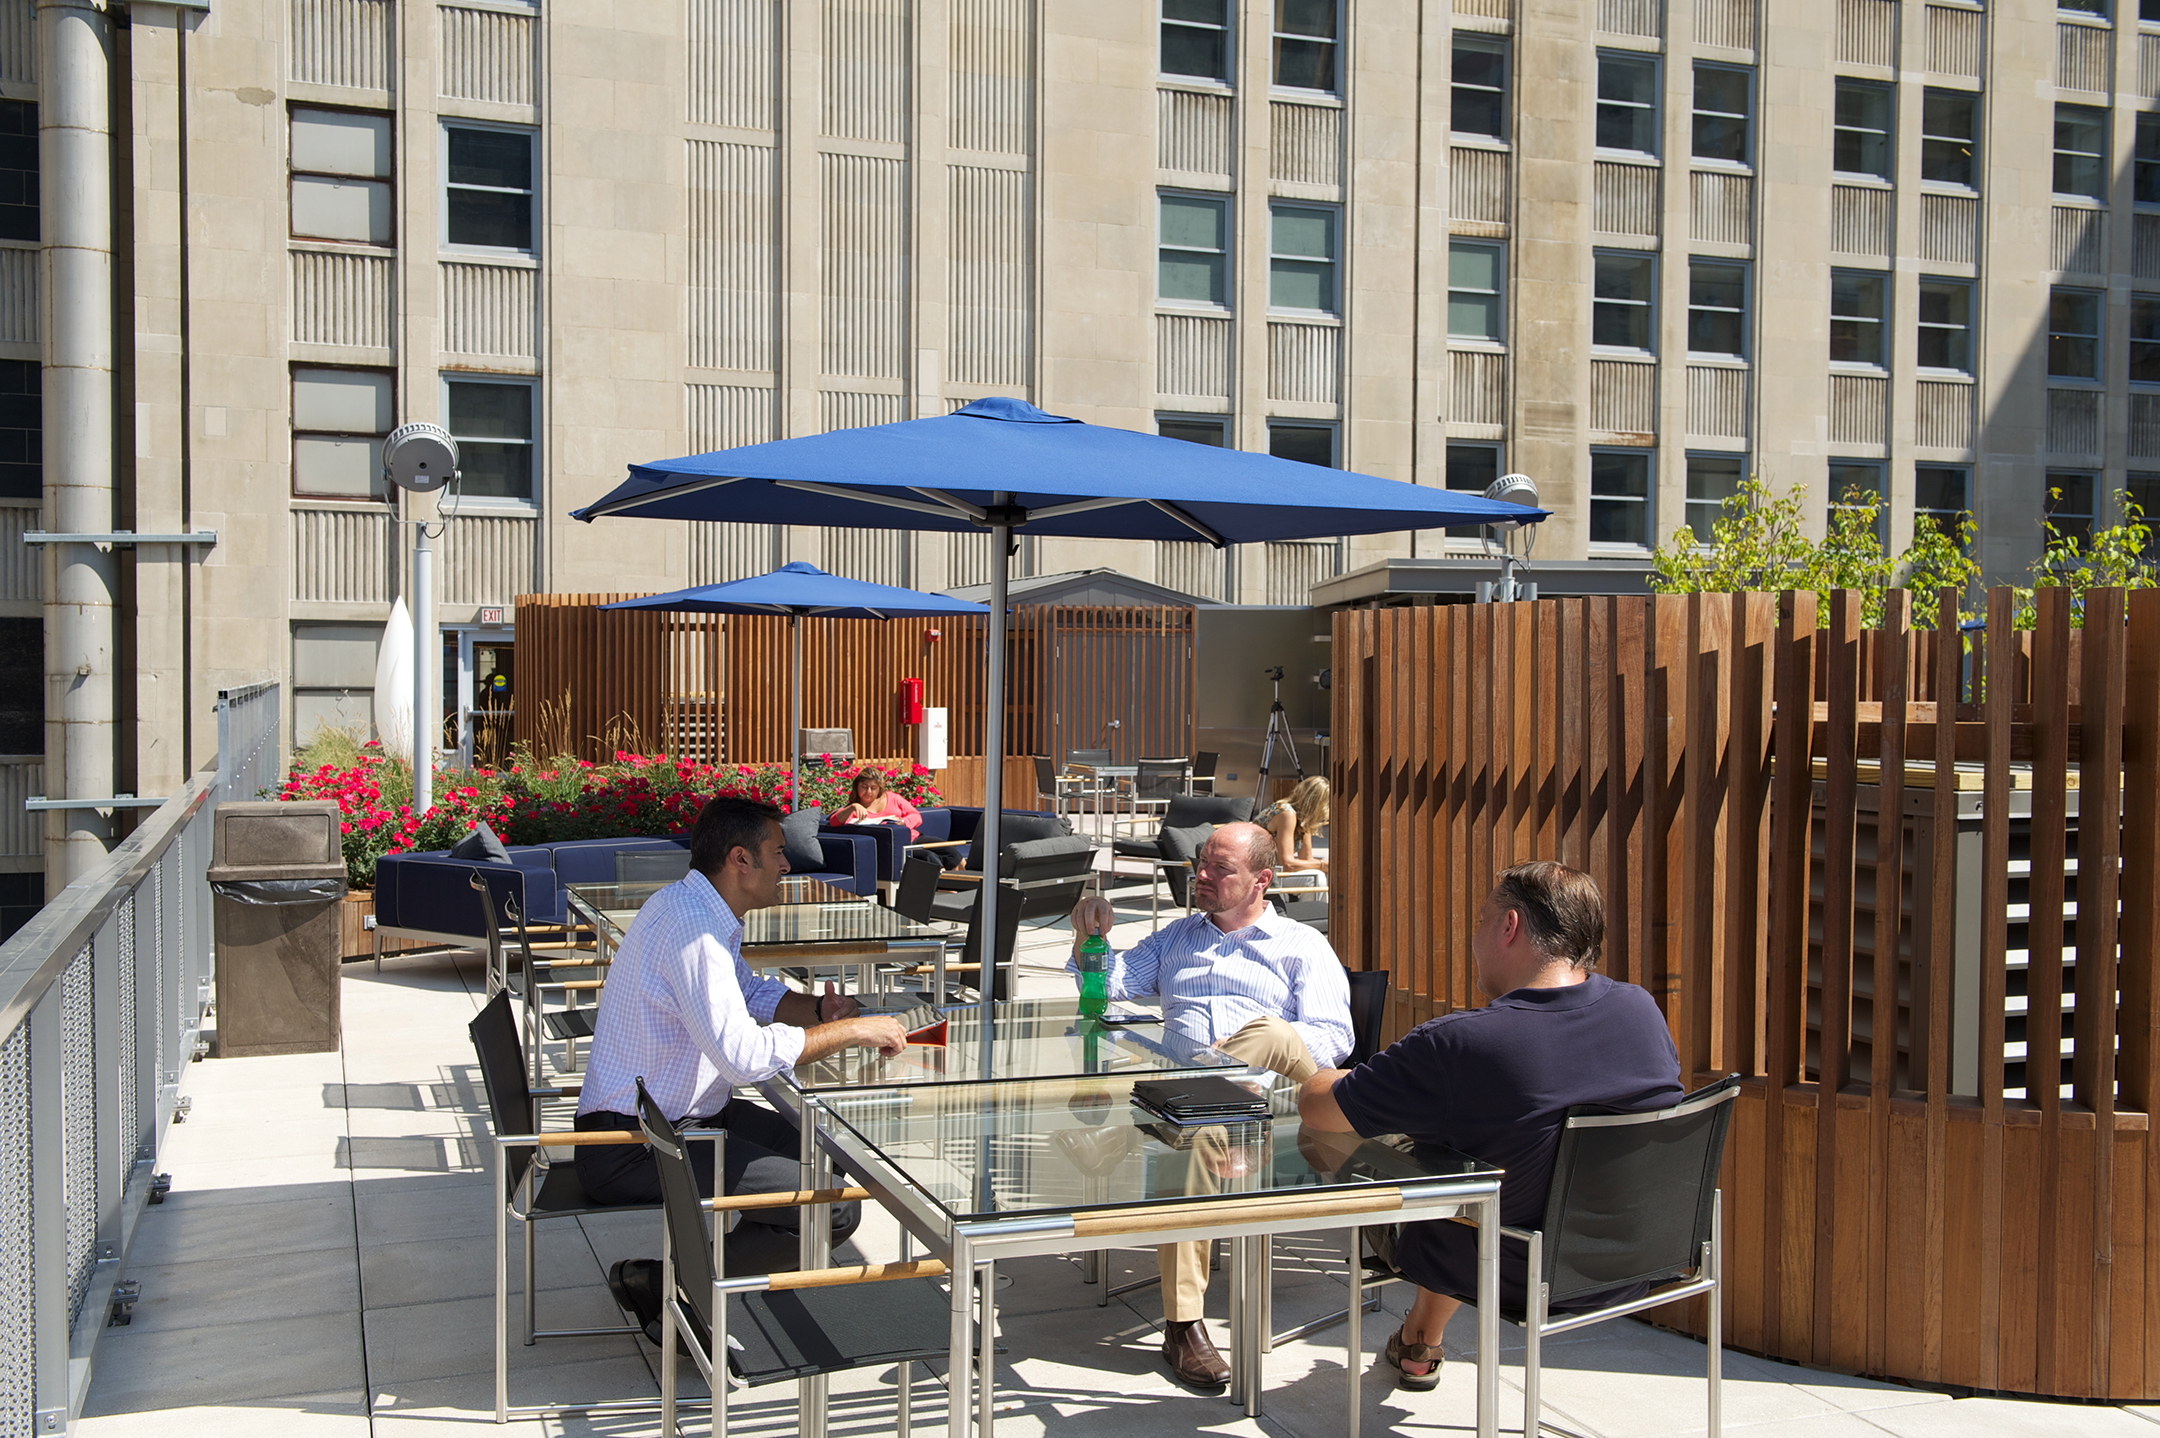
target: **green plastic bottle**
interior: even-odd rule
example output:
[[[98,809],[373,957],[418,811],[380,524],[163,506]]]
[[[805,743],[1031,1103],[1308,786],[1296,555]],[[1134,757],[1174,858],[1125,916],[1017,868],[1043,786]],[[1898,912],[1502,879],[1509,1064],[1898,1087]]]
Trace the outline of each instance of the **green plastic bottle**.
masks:
[[[1100,1016],[1107,1006],[1107,973],[1110,951],[1106,939],[1099,933],[1084,938],[1078,951],[1077,964],[1080,982],[1080,1004],[1082,1013],[1089,1016]]]

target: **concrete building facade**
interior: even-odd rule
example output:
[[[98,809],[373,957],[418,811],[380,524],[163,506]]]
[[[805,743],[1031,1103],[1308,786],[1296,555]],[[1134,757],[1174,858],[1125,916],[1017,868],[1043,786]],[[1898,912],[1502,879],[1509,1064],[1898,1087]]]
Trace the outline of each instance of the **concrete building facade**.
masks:
[[[0,866],[27,876],[101,838],[94,810],[23,816],[20,796],[66,790],[67,745],[108,744],[114,792],[166,794],[213,750],[216,691],[267,677],[289,685],[292,728],[365,723],[382,623],[405,586],[412,522],[434,521],[447,707],[484,708],[491,678],[512,673],[516,594],[670,589],[807,558],[841,572],[935,589],[982,581],[991,557],[980,537],[567,520],[641,459],[946,412],[980,395],[1013,395],[1072,416],[1459,488],[1526,471],[1554,510],[1535,558],[1638,556],[1753,474],[1825,501],[1855,483],[1885,495],[1894,550],[1920,513],[1973,511],[1990,576],[2015,576],[2039,548],[2041,515],[2101,524],[2160,471],[2160,0],[668,0],[213,0],[207,5],[0,0],[0,669]],[[42,57],[66,23],[102,34],[109,65],[113,405],[106,415],[37,413],[40,385],[75,352],[53,295],[55,205],[75,203]],[[1240,548],[1030,539],[1019,563],[1038,573],[1107,565],[1174,589],[1246,603],[1303,602],[1313,582],[1385,557],[1475,547],[1467,537],[1409,535]],[[83,425],[110,439],[113,532],[216,535],[215,544],[40,545]],[[381,494],[380,443],[403,420],[441,422],[464,448],[462,485],[425,502]],[[110,646],[60,654],[87,622],[62,589],[84,576],[110,589]],[[103,737],[58,720],[103,665],[114,697]]]

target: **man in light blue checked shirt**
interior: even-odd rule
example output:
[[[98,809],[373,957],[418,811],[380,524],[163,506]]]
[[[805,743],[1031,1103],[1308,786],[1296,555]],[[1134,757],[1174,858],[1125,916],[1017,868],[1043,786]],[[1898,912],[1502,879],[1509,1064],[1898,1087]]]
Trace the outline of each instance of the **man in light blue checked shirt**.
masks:
[[[1108,995],[1111,999],[1158,998],[1169,1033],[1301,1082],[1322,1067],[1337,1067],[1351,1052],[1353,1037],[1346,972],[1324,935],[1274,912],[1265,900],[1280,860],[1272,835],[1255,823],[1232,823],[1219,827],[1196,856],[1191,891],[1195,912],[1109,958]],[[1177,1378],[1198,1387],[1219,1387],[1230,1375],[1202,1322],[1208,1270],[1205,1241],[1159,1246],[1165,1316],[1164,1358]],[[1071,913],[1075,952],[1068,969],[1077,976],[1077,946],[1087,935],[1108,935],[1116,917],[1108,900],[1088,896]]]

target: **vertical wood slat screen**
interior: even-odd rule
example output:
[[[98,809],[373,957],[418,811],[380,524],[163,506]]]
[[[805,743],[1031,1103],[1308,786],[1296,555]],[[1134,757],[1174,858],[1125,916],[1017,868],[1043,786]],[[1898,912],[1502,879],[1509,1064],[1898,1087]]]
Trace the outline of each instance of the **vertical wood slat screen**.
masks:
[[[2160,1394],[2160,1169],[2149,1118],[2160,1097],[2160,924],[2144,897],[2160,890],[2160,591],[2089,591],[2076,629],[2066,593],[2041,591],[2036,631],[2013,630],[2013,595],[1993,592],[1975,654],[1937,638],[1957,616],[1946,600],[1920,596],[1937,628],[1916,630],[1907,596],[1893,595],[1879,629],[1863,629],[1856,593],[1612,598],[1338,614],[1336,625],[1332,937],[1348,965],[1392,973],[1390,1032],[1477,1001],[1467,939],[1497,870],[1530,857],[1555,857],[1594,874],[1608,901],[1604,971],[1648,988],[1664,1010],[1690,1087],[1730,1071],[1747,1077],[1725,1160],[1726,1338],[1738,1347],[1807,1363],[1932,1383],[2121,1400]],[[2029,885],[2024,956],[2012,947],[2012,882]],[[1661,1320],[1700,1332],[1700,1303],[1664,1310]],[[1962,788],[1933,793],[1933,774],[1957,764]],[[1960,881],[1959,850],[1978,845],[1978,877]],[[1936,801],[1963,818],[1930,823]]]

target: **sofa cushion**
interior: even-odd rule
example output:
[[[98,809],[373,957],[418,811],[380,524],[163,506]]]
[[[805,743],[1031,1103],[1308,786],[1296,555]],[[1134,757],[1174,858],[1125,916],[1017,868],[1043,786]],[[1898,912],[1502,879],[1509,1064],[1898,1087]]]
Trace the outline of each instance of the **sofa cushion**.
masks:
[[[489,825],[483,819],[463,838],[448,851],[448,857],[459,860],[490,862],[507,864],[511,862],[508,851]]]
[[[782,821],[785,857],[791,871],[798,874],[821,873],[828,869],[818,831],[823,819],[822,809],[807,806],[787,814]]]

